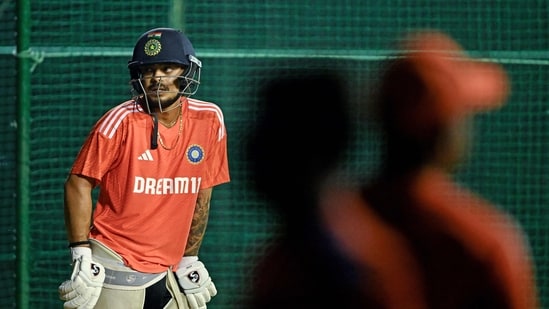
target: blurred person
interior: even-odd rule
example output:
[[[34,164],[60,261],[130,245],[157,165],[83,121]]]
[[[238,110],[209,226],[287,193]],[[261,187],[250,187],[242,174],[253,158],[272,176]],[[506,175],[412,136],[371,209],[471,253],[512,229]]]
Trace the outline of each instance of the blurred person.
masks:
[[[505,71],[498,65],[469,58],[458,43],[446,34],[436,31],[420,31],[403,40],[402,55],[385,67],[375,104],[385,137],[384,159],[379,174],[356,190],[348,188],[334,188],[321,199],[322,219],[339,248],[360,271],[362,291],[372,300],[372,308],[437,308],[443,309],[487,308],[530,309],[539,308],[532,258],[527,237],[516,220],[482,197],[454,181],[451,175],[469,153],[472,136],[472,119],[476,113],[499,108],[505,101],[509,92],[509,82]]]
[[[156,28],[145,32],[138,38],[128,65],[134,97],[109,110],[98,120],[78,153],[65,184],[65,223],[73,264],[71,278],[60,285],[59,292],[65,308],[194,308],[206,308],[206,304],[217,294],[217,290],[204,264],[199,260],[198,255],[207,225],[213,188],[230,181],[227,154],[227,136],[221,109],[216,104],[191,98],[195,94],[200,83],[201,64],[187,36],[179,30],[168,28]],[[99,187],[98,199],[94,211],[92,205],[92,189]]]
[[[318,200],[325,186],[334,179],[340,161],[349,145],[351,136],[350,108],[344,75],[338,71],[311,69],[289,70],[272,75],[259,91],[259,117],[250,131],[248,142],[248,159],[251,175],[250,179],[256,191],[279,219],[280,224],[261,255],[255,262],[250,291],[245,291],[250,297],[245,308],[259,309],[278,308],[366,308],[367,303],[361,298],[355,276],[356,271],[344,256],[340,255],[318,219]]]

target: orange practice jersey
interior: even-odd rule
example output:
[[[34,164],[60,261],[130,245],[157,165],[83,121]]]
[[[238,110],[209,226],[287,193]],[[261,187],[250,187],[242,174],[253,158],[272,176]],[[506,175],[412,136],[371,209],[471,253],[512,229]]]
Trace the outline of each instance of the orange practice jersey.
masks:
[[[518,223],[486,201],[452,182],[445,174],[429,170],[412,183],[386,183],[372,187],[362,193],[349,191],[334,191],[326,194],[323,204],[323,216],[328,229],[337,240],[341,250],[347,254],[364,269],[364,293],[372,295],[379,305],[373,308],[407,308],[414,309],[437,308],[498,308],[531,309],[538,308],[537,293],[529,245]],[[372,208],[372,201],[378,206]]]
[[[99,240],[121,255],[127,265],[138,271],[154,273],[161,272],[178,263],[184,253],[199,190],[212,187],[229,181],[227,150],[227,137],[222,111],[213,103],[182,97],[182,130],[178,140],[179,121],[169,129],[159,124],[159,132],[164,143],[168,148],[176,144],[172,150],[166,150],[160,145],[155,149],[151,149],[151,135],[153,128],[153,119],[133,100],[122,103],[109,111],[97,122],[81,149],[70,172],[95,179],[100,188],[99,195],[94,214],[90,237]]]

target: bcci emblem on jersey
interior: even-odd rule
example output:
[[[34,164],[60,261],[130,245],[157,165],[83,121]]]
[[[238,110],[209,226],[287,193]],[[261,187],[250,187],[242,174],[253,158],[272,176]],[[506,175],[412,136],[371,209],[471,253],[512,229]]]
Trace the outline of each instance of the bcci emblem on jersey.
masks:
[[[193,144],[187,148],[186,155],[186,156],[188,160],[191,164],[196,164],[200,163],[203,159],[204,157],[204,153],[203,149],[199,145]]]

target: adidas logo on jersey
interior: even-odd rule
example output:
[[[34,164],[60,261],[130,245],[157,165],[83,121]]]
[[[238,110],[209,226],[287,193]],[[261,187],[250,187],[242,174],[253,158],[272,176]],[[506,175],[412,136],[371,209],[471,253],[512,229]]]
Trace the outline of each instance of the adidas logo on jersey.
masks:
[[[150,151],[151,150],[146,150],[145,152],[141,154],[138,158],[138,160],[150,161],[154,161],[153,157]]]

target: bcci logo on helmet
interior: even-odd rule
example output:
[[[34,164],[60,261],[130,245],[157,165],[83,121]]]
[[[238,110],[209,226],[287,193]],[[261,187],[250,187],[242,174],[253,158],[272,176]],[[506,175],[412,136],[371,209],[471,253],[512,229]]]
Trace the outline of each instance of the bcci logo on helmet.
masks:
[[[162,47],[161,42],[156,39],[152,39],[148,41],[147,41],[144,46],[144,51],[146,55],[151,56],[155,56],[161,51]]]

